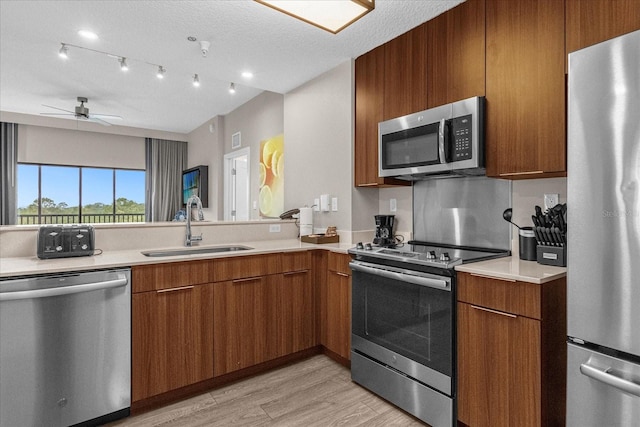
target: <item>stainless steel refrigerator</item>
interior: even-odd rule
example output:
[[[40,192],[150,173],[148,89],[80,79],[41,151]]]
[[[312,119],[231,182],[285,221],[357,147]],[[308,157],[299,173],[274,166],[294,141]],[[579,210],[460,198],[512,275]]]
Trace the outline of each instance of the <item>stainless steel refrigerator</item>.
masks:
[[[640,30],[569,54],[568,99],[568,274],[568,339],[567,426],[640,426]]]

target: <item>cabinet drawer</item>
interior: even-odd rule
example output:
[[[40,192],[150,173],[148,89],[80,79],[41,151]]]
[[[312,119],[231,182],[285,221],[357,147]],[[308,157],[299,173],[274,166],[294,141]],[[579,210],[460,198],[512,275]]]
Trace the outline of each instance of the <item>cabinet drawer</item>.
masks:
[[[282,254],[282,271],[287,272],[307,270],[311,269],[311,253],[308,251],[300,251],[298,252],[286,252]]]
[[[262,276],[273,274],[277,274],[282,272],[282,254],[281,253],[271,254],[247,256],[219,259],[215,259],[213,271],[212,281],[216,282],[244,278]]]
[[[351,260],[351,256],[347,254],[341,254],[333,252],[329,252],[328,257],[328,270],[350,275],[351,275],[351,270],[349,267],[349,263]]]
[[[212,261],[192,261],[186,262],[146,265],[132,267],[132,292],[134,293],[165,289],[175,287],[189,286],[196,284],[201,284],[209,282],[210,273]]]
[[[541,285],[523,282],[492,278],[465,273],[458,273],[458,301],[505,312],[541,320]]]

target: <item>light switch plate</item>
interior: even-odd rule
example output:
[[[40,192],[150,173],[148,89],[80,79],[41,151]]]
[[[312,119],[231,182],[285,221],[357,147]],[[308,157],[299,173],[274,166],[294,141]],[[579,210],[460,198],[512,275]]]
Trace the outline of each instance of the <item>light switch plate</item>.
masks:
[[[313,204],[313,211],[317,211],[316,212],[320,211],[320,200],[319,198],[315,198]]]
[[[391,199],[390,200],[390,212],[396,212],[397,210],[397,199],[393,198]]]
[[[331,200],[331,211],[338,211],[338,199],[337,197],[333,197]]]
[[[559,203],[559,194],[555,193],[545,193],[544,196],[544,206],[545,210],[551,209]]]

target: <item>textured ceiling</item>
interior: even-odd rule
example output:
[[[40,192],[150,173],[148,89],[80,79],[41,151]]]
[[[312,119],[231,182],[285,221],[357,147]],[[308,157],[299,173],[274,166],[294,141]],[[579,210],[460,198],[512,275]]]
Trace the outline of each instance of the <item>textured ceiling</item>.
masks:
[[[78,96],[89,97],[89,112],[120,115],[125,119],[113,124],[183,133],[188,133],[214,116],[228,113],[265,90],[286,93],[343,62],[356,57],[459,4],[462,0],[377,0],[375,10],[336,35],[322,30],[250,0],[186,1],[28,1],[0,0],[0,110],[28,114],[55,112],[42,104],[73,110]],[[62,42],[127,57],[130,69],[127,73],[121,72],[116,58],[70,47],[68,61],[57,57]],[[212,42],[207,57],[202,57],[199,43],[187,41],[188,36]],[[79,29],[91,29],[99,35],[99,40],[88,41],[76,34]],[[164,81],[155,78],[156,68],[144,62],[163,65],[167,69]],[[244,80],[240,75],[246,69],[256,74],[252,80]],[[191,83],[194,73],[199,74],[201,86],[195,89]],[[235,82],[237,91],[234,95],[228,94],[229,82]]]

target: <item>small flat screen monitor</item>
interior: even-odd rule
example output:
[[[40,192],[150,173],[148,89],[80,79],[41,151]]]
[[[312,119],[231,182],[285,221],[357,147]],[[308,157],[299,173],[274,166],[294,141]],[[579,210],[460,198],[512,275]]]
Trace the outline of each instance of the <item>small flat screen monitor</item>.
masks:
[[[194,195],[199,197],[201,199],[203,207],[208,207],[208,166],[201,165],[196,167],[185,170],[182,174],[182,185],[183,205],[185,205],[190,197]]]

